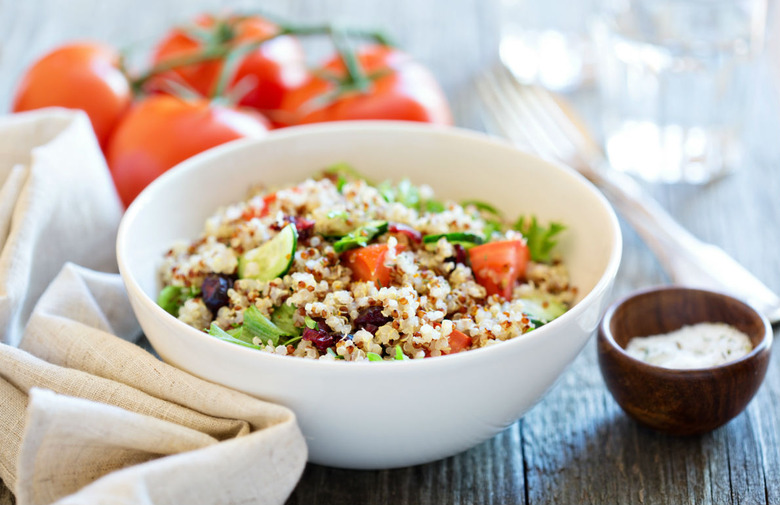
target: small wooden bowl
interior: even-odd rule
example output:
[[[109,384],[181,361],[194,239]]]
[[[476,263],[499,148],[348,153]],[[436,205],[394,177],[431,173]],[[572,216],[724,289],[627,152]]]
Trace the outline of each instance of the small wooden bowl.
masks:
[[[607,387],[617,402],[627,414],[645,426],[676,435],[692,435],[710,431],[726,423],[741,412],[751,400],[764,379],[770,357],[772,338],[771,326],[764,316],[748,305],[725,294],[704,290],[672,286],[643,290],[616,302],[606,311],[598,330],[598,353],[599,365]],[[689,325],[703,322],[721,322],[734,326],[750,337],[754,348],[749,354],[737,360],[715,367],[685,370],[664,368],[645,363],[628,355],[624,349],[631,338],[667,333]]]

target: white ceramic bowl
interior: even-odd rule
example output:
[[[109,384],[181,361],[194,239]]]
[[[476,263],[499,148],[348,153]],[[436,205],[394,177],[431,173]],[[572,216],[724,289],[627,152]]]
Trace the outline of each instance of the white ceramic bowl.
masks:
[[[621,237],[616,215],[599,192],[574,171],[541,160],[484,135],[464,130],[391,122],[351,122],[290,128],[274,132],[264,139],[233,142],[191,158],[153,182],[128,209],[120,225],[117,248],[120,271],[139,322],[155,350],[167,362],[200,377],[292,408],[308,443],[310,461],[331,466],[361,469],[389,468],[424,463],[458,453],[488,439],[516,421],[540,399],[582,349],[599,322],[621,259]],[[543,221],[558,220],[568,226],[558,245],[579,293],[577,304],[559,319],[524,336],[486,348],[431,359],[373,363],[328,362],[273,355],[219,341],[178,321],[154,303],[160,286],[156,273],[165,250],[177,240],[195,238],[216,207],[243,199],[250,184],[262,182],[270,185],[299,182],[325,166],[344,160],[373,180],[410,178],[413,182],[430,184],[439,197],[482,200],[493,203],[511,216],[533,213]]]

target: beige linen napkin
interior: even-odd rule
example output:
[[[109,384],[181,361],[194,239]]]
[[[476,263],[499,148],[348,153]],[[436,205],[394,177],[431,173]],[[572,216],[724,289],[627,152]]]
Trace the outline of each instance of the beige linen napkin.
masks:
[[[4,330],[0,341],[18,346],[24,323],[31,312],[33,305],[66,260],[95,269],[116,271],[114,247],[116,228],[121,215],[121,209],[99,148],[86,115],[61,109],[50,110],[0,117],[0,235],[0,321]]]
[[[120,212],[105,166],[84,114],[50,111],[0,119],[0,246],[0,339],[10,344],[0,344],[0,477],[15,493],[18,504],[208,504],[283,503],[299,479],[306,461],[306,445],[291,411],[199,379],[163,363],[130,341],[139,331],[119,276],[74,265],[73,260],[94,268],[113,269],[115,232]]]

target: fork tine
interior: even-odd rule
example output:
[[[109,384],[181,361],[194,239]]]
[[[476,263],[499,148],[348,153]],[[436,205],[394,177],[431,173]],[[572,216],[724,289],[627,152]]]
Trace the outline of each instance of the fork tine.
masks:
[[[604,156],[602,149],[596,141],[588,132],[589,130],[578,115],[572,110],[568,103],[558,98],[552,93],[540,87],[534,87],[531,91],[534,98],[537,102],[538,107],[543,110],[560,131],[562,136],[568,140],[576,151],[587,155],[588,159],[593,159]]]
[[[485,104],[492,112],[490,119],[510,141],[519,143],[531,151],[545,158],[560,160],[557,147],[542,131],[535,116],[530,114],[517,91],[500,71],[492,71],[485,74],[477,83],[479,92]]]
[[[550,92],[538,86],[524,84],[518,81],[508,68],[500,64],[481,78],[478,84],[478,89],[487,107],[491,109],[494,122],[499,122],[505,136],[513,140],[522,134],[525,145],[541,156],[577,166],[578,169],[587,171],[589,162],[603,160],[603,154],[597,144],[588,134],[576,114]]]
[[[551,99],[552,95],[547,91],[536,85],[531,85],[520,83],[508,69],[504,68],[503,72],[505,84],[505,89],[511,89],[519,106],[527,117],[535,122],[540,136],[544,135],[550,144],[554,146],[558,159],[570,163],[581,163],[580,154],[577,143],[571,138],[573,132],[567,132],[560,127],[564,122],[553,114],[558,108]]]

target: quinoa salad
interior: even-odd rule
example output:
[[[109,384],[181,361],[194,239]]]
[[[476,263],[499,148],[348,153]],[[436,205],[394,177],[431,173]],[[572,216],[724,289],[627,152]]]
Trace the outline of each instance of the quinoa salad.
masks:
[[[572,305],[577,289],[570,285],[568,270],[555,251],[556,240],[565,227],[558,223],[540,223],[531,215],[509,220],[490,204],[477,201],[456,202],[436,199],[430,186],[412,184],[409,180],[375,183],[359,175],[344,163],[332,166],[297,184],[277,188],[253,187],[245,200],[219,209],[206,220],[201,236],[175,244],[165,253],[160,270],[162,286],[157,303],[185,323],[225,341],[271,353],[311,359],[357,361],[424,359],[480,348],[524,335],[563,314]]]

